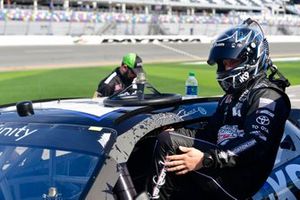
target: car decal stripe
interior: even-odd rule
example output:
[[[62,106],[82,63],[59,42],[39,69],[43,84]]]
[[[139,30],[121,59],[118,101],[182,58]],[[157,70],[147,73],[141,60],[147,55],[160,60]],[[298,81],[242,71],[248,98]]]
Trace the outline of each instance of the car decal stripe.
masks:
[[[98,122],[105,118],[106,118],[110,115],[117,113],[123,109],[118,109],[116,110],[115,110],[111,112],[105,114],[101,116],[97,116],[86,113],[81,112],[77,111],[74,111],[74,113],[76,113],[80,115],[88,118],[93,119],[93,120]]]

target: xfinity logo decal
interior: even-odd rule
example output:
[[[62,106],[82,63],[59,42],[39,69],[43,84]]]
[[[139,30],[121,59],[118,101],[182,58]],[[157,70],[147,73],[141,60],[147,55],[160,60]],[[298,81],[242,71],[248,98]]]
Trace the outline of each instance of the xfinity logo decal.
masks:
[[[267,183],[272,187],[276,194],[276,198],[275,198],[274,194],[269,194],[269,199],[282,199],[296,200],[297,198],[292,192],[289,188],[295,188],[299,189],[300,187],[299,175],[300,171],[300,165],[298,164],[290,164],[286,166],[284,166],[286,167],[277,171],[276,171],[274,175],[275,177],[271,176],[267,179]],[[284,192],[282,192],[283,187],[284,188]]]
[[[31,130],[26,127],[28,126],[24,126],[20,128],[5,127],[4,125],[0,125],[0,137],[9,137],[15,139],[15,141],[18,141],[28,136],[37,131],[37,129]]]
[[[269,125],[270,123],[270,121],[268,117],[266,116],[260,115],[262,116],[260,116],[256,118],[256,122],[261,125]]]

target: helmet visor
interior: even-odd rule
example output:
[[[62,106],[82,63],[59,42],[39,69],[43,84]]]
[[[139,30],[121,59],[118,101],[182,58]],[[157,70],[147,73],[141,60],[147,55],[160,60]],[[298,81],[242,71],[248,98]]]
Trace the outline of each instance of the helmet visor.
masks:
[[[234,60],[238,59],[238,58],[240,54],[243,49],[242,48],[238,48],[236,43],[220,43],[216,42],[215,44],[214,42],[214,46],[211,50],[207,62],[209,65],[213,65],[222,60],[226,59],[230,59]]]

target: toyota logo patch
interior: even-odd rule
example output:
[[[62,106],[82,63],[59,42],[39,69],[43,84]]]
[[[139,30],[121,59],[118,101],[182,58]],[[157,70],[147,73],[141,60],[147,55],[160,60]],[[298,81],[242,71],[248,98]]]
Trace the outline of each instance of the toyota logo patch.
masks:
[[[266,116],[260,115],[262,116],[260,116],[256,118],[256,122],[261,125],[269,125],[270,123],[270,119]]]

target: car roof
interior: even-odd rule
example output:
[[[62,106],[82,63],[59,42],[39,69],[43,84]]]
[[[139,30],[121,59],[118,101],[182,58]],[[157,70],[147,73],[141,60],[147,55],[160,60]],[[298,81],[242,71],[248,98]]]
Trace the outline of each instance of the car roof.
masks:
[[[136,108],[103,107],[102,99],[70,99],[66,100],[56,100],[32,103],[34,115],[20,116],[15,105],[3,106],[0,110],[0,130],[1,144],[10,145],[29,146],[59,149],[85,152],[91,154],[101,154],[111,148],[117,136],[117,132],[112,125],[108,128],[107,124],[113,124],[114,119]],[[65,139],[73,141],[71,142],[65,142]],[[105,123],[102,122],[103,119]]]
[[[96,99],[73,99],[57,100],[38,102],[33,102],[32,106],[34,114],[29,116],[24,117],[18,116],[16,105],[4,106],[0,109],[0,118],[2,122],[17,122],[40,123],[64,124],[83,125],[102,125],[101,120],[110,120],[112,121],[125,113],[129,112],[140,107],[108,107],[103,105],[103,98],[98,98]]]

